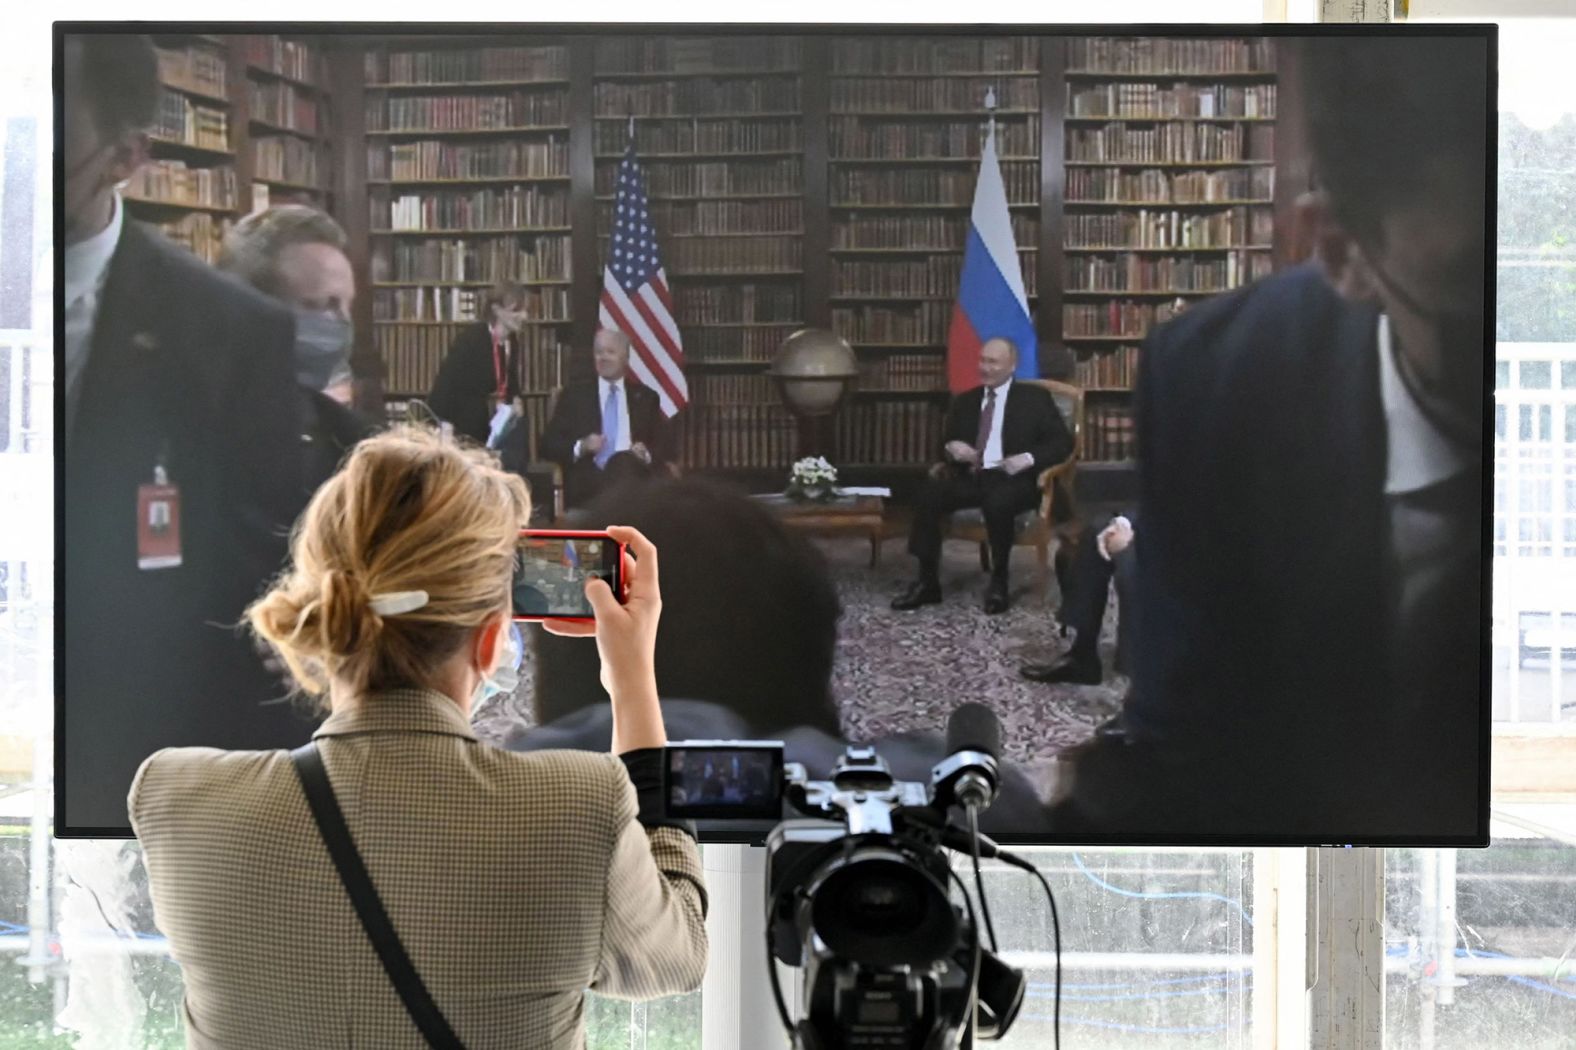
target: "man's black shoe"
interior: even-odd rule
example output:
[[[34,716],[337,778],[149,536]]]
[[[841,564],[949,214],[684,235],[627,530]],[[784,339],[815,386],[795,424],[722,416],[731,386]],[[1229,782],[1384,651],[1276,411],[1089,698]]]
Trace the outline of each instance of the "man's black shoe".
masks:
[[[994,615],[1002,613],[1008,609],[1010,604],[1006,582],[994,581],[988,587],[985,594],[983,606],[985,613],[989,615]]]
[[[938,604],[942,601],[941,591],[938,583],[920,580],[916,582],[891,602],[891,609],[899,611],[909,611],[925,605]]]
[[[1048,664],[1032,664],[1021,667],[1020,672],[1023,677],[1036,682],[1096,685],[1101,683],[1103,675],[1098,658],[1084,658],[1070,653]]]

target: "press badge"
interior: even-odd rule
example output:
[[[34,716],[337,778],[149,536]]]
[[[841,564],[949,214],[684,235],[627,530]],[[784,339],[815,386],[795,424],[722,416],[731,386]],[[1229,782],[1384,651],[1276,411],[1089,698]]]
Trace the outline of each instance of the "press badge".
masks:
[[[155,468],[153,483],[139,486],[137,496],[137,517],[138,567],[142,570],[154,570],[178,567],[182,564],[182,548],[180,528],[180,494],[178,486],[169,483],[165,469],[162,465]]]

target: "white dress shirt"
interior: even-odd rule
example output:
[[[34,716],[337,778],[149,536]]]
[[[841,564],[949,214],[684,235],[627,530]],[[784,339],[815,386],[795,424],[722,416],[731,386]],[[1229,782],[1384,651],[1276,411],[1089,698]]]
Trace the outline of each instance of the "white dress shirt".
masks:
[[[1012,382],[1011,377],[996,388],[991,427],[986,446],[981,452],[981,469],[990,469],[999,468],[1005,458],[1003,452],[1002,435],[1005,407]],[[982,392],[982,412],[984,405],[984,399],[989,393],[988,389]]]
[[[1388,455],[1385,490],[1388,496],[1424,490],[1470,467],[1470,453],[1443,433],[1419,406],[1399,373],[1388,317],[1380,315],[1377,340],[1380,357],[1380,392],[1386,420]]]
[[[91,347],[98,309],[109,267],[123,228],[123,208],[118,193],[113,195],[111,219],[106,227],[95,235],[66,247],[64,266],[66,406],[68,441]]]
[[[599,420],[611,389],[617,391],[618,432],[613,451],[617,452],[628,451],[632,446],[626,385],[626,380],[622,378],[611,381],[602,377],[598,377],[598,397],[597,401]],[[576,442],[574,453],[576,458],[581,457],[583,440]]]

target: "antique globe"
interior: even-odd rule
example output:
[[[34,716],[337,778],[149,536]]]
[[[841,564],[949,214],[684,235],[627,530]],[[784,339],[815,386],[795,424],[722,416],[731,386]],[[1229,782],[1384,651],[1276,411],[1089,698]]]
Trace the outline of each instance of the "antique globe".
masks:
[[[814,419],[832,414],[858,375],[857,358],[848,343],[832,332],[822,329],[809,328],[797,331],[787,339],[773,361],[768,373],[776,379],[783,399],[789,410],[802,419]]]

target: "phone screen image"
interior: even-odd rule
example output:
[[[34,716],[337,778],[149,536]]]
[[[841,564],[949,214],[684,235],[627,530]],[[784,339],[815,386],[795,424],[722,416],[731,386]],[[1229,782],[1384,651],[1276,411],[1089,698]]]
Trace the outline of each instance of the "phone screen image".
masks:
[[[608,581],[616,597],[621,594],[619,574],[620,545],[603,534],[543,534],[525,532],[519,538],[516,551],[512,590],[513,614],[517,619],[590,618],[595,614],[585,594],[586,582],[593,577]]]
[[[675,744],[667,748],[664,788],[667,813],[676,818],[756,818],[777,819],[781,814],[782,798],[783,750],[781,745],[740,747]]]

